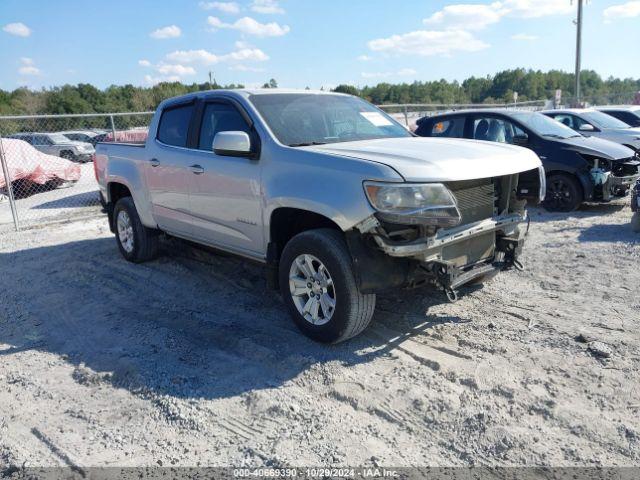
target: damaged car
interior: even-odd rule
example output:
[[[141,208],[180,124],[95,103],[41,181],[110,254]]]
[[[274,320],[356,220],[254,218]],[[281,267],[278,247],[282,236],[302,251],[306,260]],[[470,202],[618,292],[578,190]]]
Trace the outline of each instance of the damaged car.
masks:
[[[520,258],[529,225],[527,203],[537,204],[545,194],[545,175],[539,159],[532,151],[518,147],[465,140],[417,138],[382,110],[357,97],[335,93],[263,89],[200,92],[164,101],[157,109],[145,146],[98,142],[94,166],[119,251],[131,263],[150,260],[158,253],[158,237],[162,232],[265,264],[268,284],[279,291],[296,325],[313,340],[334,343],[351,338],[365,329],[373,316],[377,292],[429,284],[442,289],[453,302],[461,285],[486,280],[501,271],[521,267]]]
[[[585,201],[607,202],[617,197],[625,196],[636,179],[640,177],[640,154],[622,145],[595,137],[584,137],[563,124],[536,112],[506,109],[486,110],[482,109],[453,112],[419,119],[416,134],[426,137],[464,138],[522,146],[534,151],[542,161],[547,174],[547,194],[543,205],[548,211],[569,212],[575,210]]]

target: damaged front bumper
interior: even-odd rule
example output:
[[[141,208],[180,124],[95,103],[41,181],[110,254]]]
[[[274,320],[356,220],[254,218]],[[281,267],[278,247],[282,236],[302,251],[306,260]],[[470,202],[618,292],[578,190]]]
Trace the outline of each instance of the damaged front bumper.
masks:
[[[377,234],[374,238],[379,247],[388,255],[394,257],[414,257],[423,262],[435,261],[443,259],[442,249],[450,245],[462,242],[476,236],[494,232],[501,232],[502,236],[509,237],[523,238],[528,231],[529,221],[528,215],[514,214],[508,214],[487,219],[453,228],[439,230],[434,236],[420,239],[409,243],[394,242]]]
[[[374,217],[367,219],[346,237],[353,256],[359,287],[363,293],[376,293],[398,287],[414,287],[424,284],[432,284],[443,290],[451,301],[458,299],[456,289],[463,285],[477,280],[490,278],[499,272],[510,268],[523,269],[518,259],[522,251],[529,225],[529,216],[524,212],[503,215],[452,228],[438,230],[434,235],[423,237],[413,241],[395,241],[384,234],[384,229]],[[371,239],[372,245],[368,246],[367,238]]]

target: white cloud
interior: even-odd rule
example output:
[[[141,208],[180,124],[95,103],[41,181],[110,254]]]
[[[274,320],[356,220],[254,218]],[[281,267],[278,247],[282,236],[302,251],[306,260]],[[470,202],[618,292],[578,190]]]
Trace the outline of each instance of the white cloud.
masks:
[[[19,74],[27,76],[37,76],[41,74],[40,69],[36,67],[33,59],[28,57],[21,57],[20,62],[22,64],[18,71]]]
[[[366,55],[361,55],[357,57],[357,60],[365,62],[369,61],[373,59],[373,57]]]
[[[144,67],[149,67],[151,66],[151,62],[150,61],[145,59],[142,59],[138,61],[138,65]]]
[[[539,37],[535,35],[526,34],[524,33],[519,33],[521,34],[516,34],[511,37],[511,39],[518,41],[535,41],[539,39]]]
[[[23,23],[19,22],[11,23],[7,24],[3,27],[3,31],[12,35],[23,37],[27,37],[31,35],[32,31],[30,28]]]
[[[264,72],[265,70],[264,68],[260,68],[256,67],[248,66],[241,64],[237,64],[239,65],[234,65],[227,68],[232,71],[253,72]]]
[[[234,44],[237,49],[244,49],[253,48],[252,45],[245,41],[243,41],[239,40],[241,41],[236,41]]]
[[[631,1],[626,3],[612,6],[605,9],[603,13],[605,22],[609,23],[614,20],[619,19],[632,18],[640,16],[640,1]]]
[[[547,16],[568,14],[576,11],[575,3],[563,0],[505,0],[502,2],[497,2],[492,5],[499,9],[502,9],[504,15],[520,18],[538,18]]]
[[[291,29],[286,25],[282,26],[275,22],[263,24],[250,17],[244,17],[239,19],[232,24],[223,22],[218,17],[208,16],[208,24],[215,29],[234,29],[246,34],[262,37],[271,37],[282,36],[288,33]]]
[[[478,39],[469,32],[461,30],[435,31],[429,31],[421,30],[400,35],[396,35],[386,38],[376,39],[368,42],[369,48],[373,51],[401,55],[413,55],[424,56],[443,55],[447,56],[455,52],[474,52],[489,48],[488,44]]]
[[[195,75],[196,73],[195,69],[190,66],[186,66],[179,64],[170,64],[160,63],[155,67],[158,72],[164,75],[178,76]]]
[[[416,70],[409,68],[405,68],[394,72],[362,72],[361,76],[368,79],[375,78],[400,77],[398,76],[412,76],[417,74]]]
[[[149,75],[145,75],[144,78],[145,83],[149,84],[150,85],[155,85],[162,82],[178,82],[181,80],[179,76],[168,76],[156,77]]]
[[[251,6],[251,10],[256,12],[264,14],[283,14],[286,12],[279,6],[279,2],[276,0],[254,0]]]
[[[156,30],[150,33],[150,37],[157,39],[161,39],[176,38],[181,36],[181,30],[178,26],[174,25],[170,25]]]
[[[208,65],[216,64],[221,62],[238,61],[266,61],[270,58],[261,49],[242,49],[223,55],[217,55],[202,49],[198,50],[176,51],[166,55],[167,60],[181,64],[190,64],[194,63]]]
[[[235,2],[217,2],[219,1],[211,2],[205,2],[203,1],[199,3],[200,7],[205,10],[217,10],[224,13],[231,14],[238,14],[240,11],[240,6]]]
[[[502,16],[502,10],[495,4],[488,5],[482,4],[459,4],[455,5],[449,5],[422,21],[426,25],[434,25],[441,26],[448,29],[461,30],[480,30],[492,24],[499,22]]]
[[[198,50],[176,51],[166,55],[167,59],[174,62],[185,63],[200,63],[206,65],[214,64],[219,62],[219,58],[218,56],[203,49]]]

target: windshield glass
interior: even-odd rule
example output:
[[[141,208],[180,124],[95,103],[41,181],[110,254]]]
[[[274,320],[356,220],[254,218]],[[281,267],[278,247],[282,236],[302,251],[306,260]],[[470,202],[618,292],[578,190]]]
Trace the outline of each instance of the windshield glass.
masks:
[[[559,122],[539,113],[525,112],[511,113],[513,118],[517,120],[529,128],[538,135],[543,136],[559,138],[563,139],[575,137],[581,137],[575,131]]]
[[[259,112],[274,134],[281,143],[291,146],[300,146],[363,140],[370,139],[408,137],[412,136],[404,127],[385,113],[360,98],[348,96],[320,94],[260,94],[251,96],[250,100]]]
[[[589,111],[587,112],[581,113],[581,116],[590,123],[599,128],[606,129],[627,129],[631,127],[629,125],[611,116],[599,111]]]
[[[53,134],[48,134],[49,139],[54,143],[58,144],[59,143],[67,143],[69,142],[69,138],[68,138],[62,134],[58,133],[51,133]]]

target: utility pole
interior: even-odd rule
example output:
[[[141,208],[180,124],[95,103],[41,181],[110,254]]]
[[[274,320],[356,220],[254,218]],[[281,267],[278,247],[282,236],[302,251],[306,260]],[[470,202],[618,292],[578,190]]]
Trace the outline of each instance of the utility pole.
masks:
[[[213,88],[212,77],[212,71],[209,71],[209,89],[212,89]]]
[[[578,13],[576,25],[577,25],[576,54],[575,87],[576,103],[580,105],[581,99],[581,83],[580,79],[581,73],[581,61],[582,39],[583,8],[583,4],[584,0],[577,0],[578,6]]]

